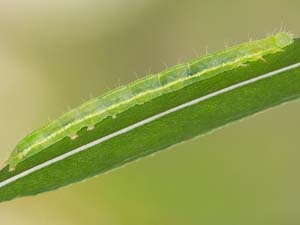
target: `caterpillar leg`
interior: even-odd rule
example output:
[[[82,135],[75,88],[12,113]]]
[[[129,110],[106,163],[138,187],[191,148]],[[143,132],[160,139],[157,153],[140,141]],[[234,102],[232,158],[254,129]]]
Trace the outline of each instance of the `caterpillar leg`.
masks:
[[[70,136],[71,140],[76,140],[79,136],[76,134],[74,134]]]
[[[266,60],[263,56],[259,56],[259,60],[264,61],[262,62],[266,62]]]
[[[9,172],[14,172],[16,168],[15,166],[11,166],[10,164],[9,168]]]
[[[94,130],[95,127],[93,126],[88,126],[87,129],[87,131],[91,131]]]

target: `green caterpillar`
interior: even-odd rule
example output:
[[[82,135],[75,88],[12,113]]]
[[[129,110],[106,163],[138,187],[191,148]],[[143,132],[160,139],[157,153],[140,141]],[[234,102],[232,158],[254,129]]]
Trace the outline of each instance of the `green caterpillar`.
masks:
[[[222,72],[231,70],[252,61],[256,61],[262,59],[265,55],[272,54],[283,50],[283,48],[293,43],[292,35],[282,32],[261,40],[245,43],[204,57],[184,64],[180,64],[170,68],[157,74],[150,75],[126,85],[111,91],[102,96],[90,100],[78,107],[68,112],[52,122],[28,135],[18,143],[8,160],[9,170],[14,170],[17,165],[22,161],[40,152],[66,137],[73,139],[78,138],[78,131],[86,127],[87,130],[93,130],[94,126],[109,117],[115,118],[119,114],[127,110],[136,105],[143,104],[166,93],[172,92],[199,81],[216,75]]]

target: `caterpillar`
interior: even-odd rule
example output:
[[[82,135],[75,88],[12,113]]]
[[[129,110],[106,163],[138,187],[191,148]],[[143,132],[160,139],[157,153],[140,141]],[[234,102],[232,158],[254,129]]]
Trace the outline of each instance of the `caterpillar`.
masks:
[[[7,161],[10,171],[13,171],[19,163],[40,152],[52,145],[67,137],[73,140],[79,138],[78,132],[85,127],[89,131],[94,129],[95,125],[109,117],[115,118],[119,114],[137,105],[141,105],[167,93],[173,92],[199,81],[212,77],[222,72],[228,71],[246,64],[253,61],[261,60],[264,56],[282,51],[287,46],[293,43],[293,38],[289,33],[281,32],[275,35],[259,40],[241,44],[207,56],[193,60],[184,64],[180,64],[169,68],[157,74],[152,74],[121,87],[108,92],[103,95],[90,100],[64,114],[60,117],[28,135],[18,143]]]

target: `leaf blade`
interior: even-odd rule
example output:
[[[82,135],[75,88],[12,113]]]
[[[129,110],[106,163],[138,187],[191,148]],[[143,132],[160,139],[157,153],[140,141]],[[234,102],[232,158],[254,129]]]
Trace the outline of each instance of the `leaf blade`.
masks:
[[[8,200],[20,196],[31,195],[50,190],[75,182],[79,181],[117,167],[135,159],[152,153],[210,131],[231,122],[286,101],[300,97],[300,70],[296,68],[283,72],[279,75],[270,77],[231,91],[227,92],[186,108],[180,110],[151,122],[93,147],[86,151],[71,156],[61,161],[57,162],[19,179],[0,188],[0,201]],[[150,117],[178,105],[192,100],[196,97],[206,96],[210,93],[214,93],[222,89],[279,69],[300,62],[300,41],[297,40],[283,52],[267,56],[265,62],[260,60],[252,63],[247,67],[240,67],[231,71],[224,72],[213,78],[202,81],[196,85],[174,92],[131,110],[119,116],[116,120],[108,119],[97,128],[94,133],[86,133],[83,129],[80,134],[84,140],[79,140],[75,143],[65,140],[49,149],[48,153],[39,154],[23,162],[15,173],[9,173],[7,167],[0,171],[0,184],[11,178],[60,155],[64,154],[77,147],[88,143],[97,138],[106,136],[114,132],[125,128],[140,121],[140,115]]]

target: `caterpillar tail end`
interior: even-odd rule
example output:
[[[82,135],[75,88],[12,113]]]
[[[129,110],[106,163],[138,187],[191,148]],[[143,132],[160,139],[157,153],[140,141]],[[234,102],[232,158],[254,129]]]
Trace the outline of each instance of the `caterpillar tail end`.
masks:
[[[8,160],[4,161],[3,163],[1,163],[0,167],[0,171],[7,167],[8,166],[9,173],[10,172],[11,172],[15,171],[16,167],[9,164]]]
[[[9,172],[12,172],[16,170],[16,167],[19,162],[18,156],[14,154],[13,153],[7,161],[7,165],[9,166],[8,170],[9,168]]]
[[[8,160],[5,161],[0,164],[0,170],[4,169],[8,164]]]

